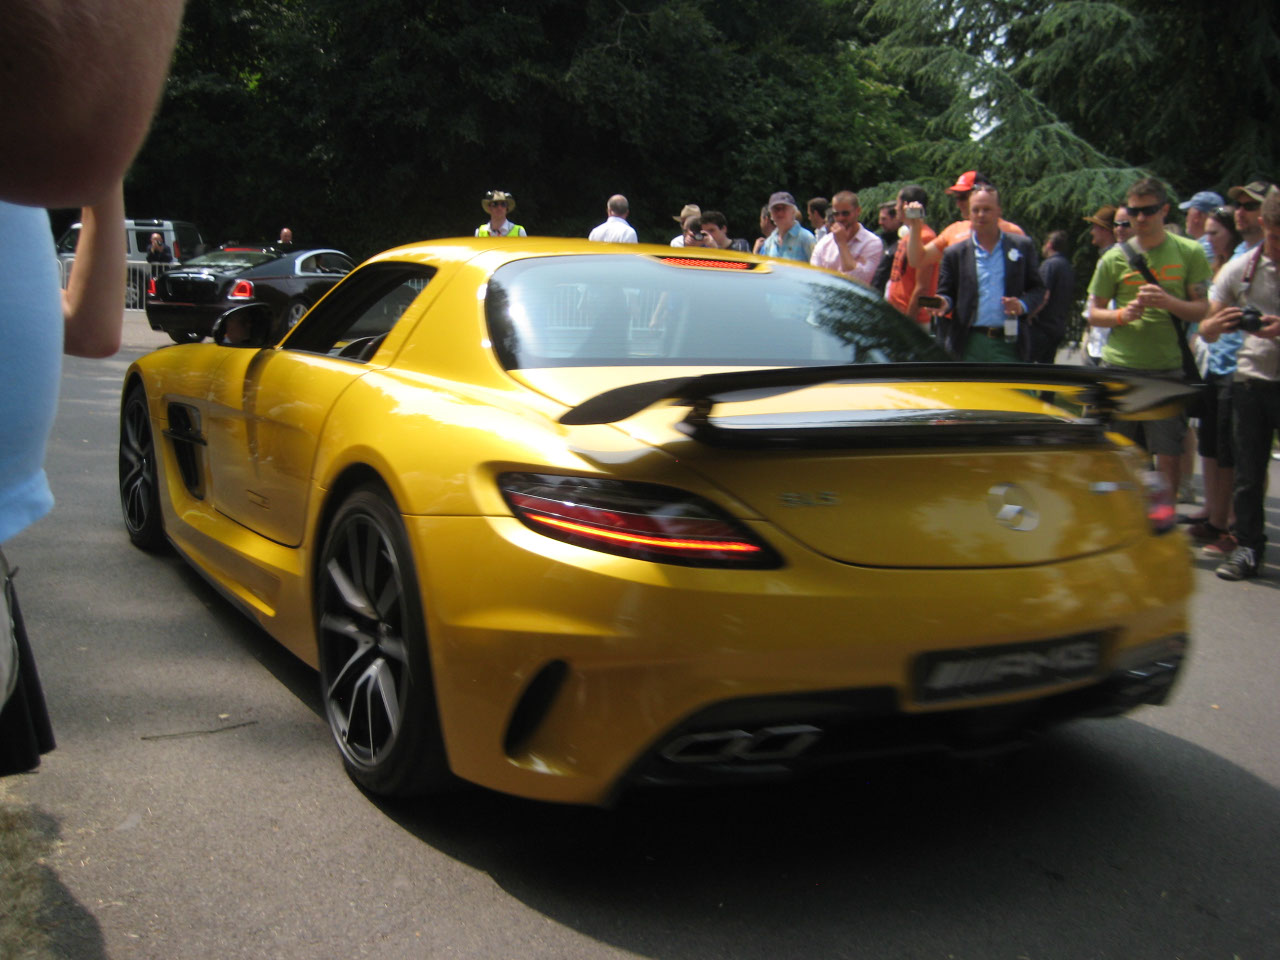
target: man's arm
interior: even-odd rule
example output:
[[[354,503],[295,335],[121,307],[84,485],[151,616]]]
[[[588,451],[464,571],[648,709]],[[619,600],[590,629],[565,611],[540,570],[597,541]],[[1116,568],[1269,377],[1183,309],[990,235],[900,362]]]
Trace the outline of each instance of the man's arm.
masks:
[[[5,150],[0,151],[0,199],[33,206],[67,207],[96,202],[118,185],[146,134],[170,62],[182,13],[182,0],[9,0],[4,7],[4,28],[0,35],[0,129],[7,131]]]
[[[64,353],[84,357],[107,357],[118,351],[122,336],[125,266],[122,244],[122,225],[124,218],[123,185],[120,181],[97,203],[81,210],[82,227],[77,246],[77,255],[67,288],[62,293],[64,324]]]
[[[910,265],[918,270],[923,271],[940,262],[945,247],[939,244],[936,236],[926,244],[923,239],[924,218],[912,218],[905,221],[909,227],[907,254],[907,260]],[[907,204],[908,208],[922,206],[917,203]]]

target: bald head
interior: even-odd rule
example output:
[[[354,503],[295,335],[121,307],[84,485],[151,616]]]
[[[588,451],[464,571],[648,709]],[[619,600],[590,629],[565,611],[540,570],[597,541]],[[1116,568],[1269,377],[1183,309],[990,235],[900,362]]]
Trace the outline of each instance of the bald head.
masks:
[[[629,203],[625,196],[620,194],[611,196],[607,202],[607,210],[611,216],[626,217],[629,212]]]

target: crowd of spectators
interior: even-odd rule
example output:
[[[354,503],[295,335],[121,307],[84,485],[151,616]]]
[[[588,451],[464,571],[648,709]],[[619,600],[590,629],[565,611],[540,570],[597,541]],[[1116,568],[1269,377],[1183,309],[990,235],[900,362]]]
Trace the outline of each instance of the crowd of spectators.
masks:
[[[1071,331],[1083,319],[1085,332],[1079,344],[1081,363],[1126,373],[1204,385],[1192,412],[1156,419],[1115,422],[1112,427],[1146,452],[1179,502],[1194,501],[1188,482],[1198,453],[1202,463],[1203,508],[1182,518],[1205,556],[1219,560],[1218,577],[1235,581],[1258,576],[1265,544],[1263,512],[1267,464],[1280,423],[1280,189],[1263,179],[1230,188],[1225,197],[1206,188],[1178,205],[1183,223],[1173,222],[1167,187],[1155,178],[1140,178],[1119,199],[1082,216],[1097,256],[1083,310],[1076,304],[1070,233],[1058,228],[1037,245],[1018,224],[1004,219],[999,190],[981,171],[969,170],[947,188],[957,216],[939,230],[932,227],[928,192],[912,183],[877,210],[878,233],[863,225],[860,198],[852,189],[809,198],[802,209],[792,192],[776,190],[761,209],[758,239],[734,238],[724,214],[689,202],[672,218],[678,230],[669,245],[750,252],[833,270],[875,291],[897,310],[927,329],[953,358],[966,361],[1055,363]],[[589,240],[637,243],[626,197],[616,194],[606,203],[606,220],[590,231]],[[482,203],[492,219],[476,230],[476,236],[525,236],[524,229],[507,221],[515,198],[492,190]]]

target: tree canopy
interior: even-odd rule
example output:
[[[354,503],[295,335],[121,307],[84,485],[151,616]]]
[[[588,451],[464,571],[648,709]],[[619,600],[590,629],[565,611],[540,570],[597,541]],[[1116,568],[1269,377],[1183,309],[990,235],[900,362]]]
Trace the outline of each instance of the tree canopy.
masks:
[[[193,219],[211,240],[262,240],[289,224],[301,243],[331,244],[362,256],[403,241],[471,233],[484,217],[478,201],[487,189],[507,189],[518,199],[513,218],[534,234],[582,236],[602,218],[609,194],[626,193],[641,240],[665,241],[676,232],[671,217],[688,201],[725,212],[735,235],[754,236],[758,209],[773,190],[789,189],[799,198],[858,188],[868,215],[903,182],[920,182],[937,198],[962,170],[980,169],[1000,184],[1006,212],[1038,237],[1056,226],[1079,232],[1081,215],[1117,198],[1143,172],[1162,176],[1179,196],[1276,174],[1278,146],[1272,123],[1280,61],[1275,9],[1250,0],[1214,12],[1214,30],[1204,30],[1203,9],[1187,0],[794,0],[784,10],[760,0],[534,0],[510,6],[471,0],[191,0],[160,112],[127,185],[130,215]]]

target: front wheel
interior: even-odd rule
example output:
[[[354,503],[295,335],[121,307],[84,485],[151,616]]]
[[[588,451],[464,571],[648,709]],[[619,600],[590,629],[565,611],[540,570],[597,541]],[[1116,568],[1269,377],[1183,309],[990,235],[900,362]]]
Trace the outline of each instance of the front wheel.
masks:
[[[440,790],[451,781],[443,745],[430,667],[425,623],[412,556],[402,521],[388,494],[380,486],[368,485],[356,489],[341,505],[328,527],[319,560],[315,597],[321,689],[327,721],[351,779],[370,792],[387,796],[413,796]]]
[[[163,544],[165,539],[160,507],[156,459],[157,455],[145,391],[140,385],[136,385],[127,392],[121,411],[118,468],[120,500],[127,530],[133,545],[146,550],[155,550]]]

